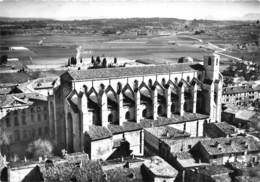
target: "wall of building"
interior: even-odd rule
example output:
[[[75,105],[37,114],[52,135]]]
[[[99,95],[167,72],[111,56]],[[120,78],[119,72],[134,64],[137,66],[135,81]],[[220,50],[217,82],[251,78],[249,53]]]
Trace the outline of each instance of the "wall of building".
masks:
[[[97,159],[101,159],[105,160],[112,154],[113,150],[112,151],[113,145],[113,143],[112,138],[107,138],[105,139],[93,141],[91,143],[91,151],[90,158],[93,160]]]

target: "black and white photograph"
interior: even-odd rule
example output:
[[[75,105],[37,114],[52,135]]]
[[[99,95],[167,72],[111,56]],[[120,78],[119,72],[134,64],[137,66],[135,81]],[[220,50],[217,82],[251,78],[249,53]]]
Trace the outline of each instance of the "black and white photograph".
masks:
[[[0,182],[260,182],[260,0],[0,0]]]

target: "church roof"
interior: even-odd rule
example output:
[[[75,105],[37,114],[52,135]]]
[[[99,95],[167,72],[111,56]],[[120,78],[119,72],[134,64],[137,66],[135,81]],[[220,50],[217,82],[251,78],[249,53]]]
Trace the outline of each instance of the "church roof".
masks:
[[[129,67],[110,68],[104,69],[98,69],[78,70],[71,70],[65,73],[65,74],[69,74],[70,77],[74,80],[85,80],[109,78],[119,78],[131,76],[139,76],[155,74],[161,74],[179,72],[185,72],[196,71],[196,70],[192,68],[190,64],[163,64],[161,65],[151,65],[147,66]]]

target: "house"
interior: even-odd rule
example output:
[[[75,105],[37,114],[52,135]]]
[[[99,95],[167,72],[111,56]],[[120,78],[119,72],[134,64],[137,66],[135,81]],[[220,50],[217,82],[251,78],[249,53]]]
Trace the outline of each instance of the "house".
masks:
[[[197,167],[189,169],[185,172],[185,182],[231,182],[232,180],[230,176],[230,173],[232,173],[232,170],[231,170],[226,167],[222,165],[213,165],[211,166],[205,166]]]
[[[205,126],[205,132],[206,136],[213,138],[217,138],[224,137],[233,136],[237,134],[238,134],[238,129],[235,127],[225,122],[220,122],[218,123],[210,123],[206,125]]]
[[[143,177],[146,181],[157,182],[174,182],[178,174],[178,171],[165,161],[161,158],[158,156],[154,156],[144,162],[142,166],[143,176]]]
[[[228,138],[214,138],[198,142],[191,150],[191,152],[195,158],[196,160],[200,160],[203,162],[222,165],[228,162],[240,161],[241,162],[251,160],[256,160],[259,158],[260,146],[260,142],[253,137],[251,136],[234,136],[236,137]]]

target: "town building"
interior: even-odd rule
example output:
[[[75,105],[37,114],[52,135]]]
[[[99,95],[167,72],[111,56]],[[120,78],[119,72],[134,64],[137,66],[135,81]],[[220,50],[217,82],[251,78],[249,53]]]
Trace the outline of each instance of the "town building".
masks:
[[[233,171],[226,167],[222,165],[214,165],[210,166],[204,166],[188,169],[185,174],[185,182],[225,182],[230,182],[232,181],[232,177],[231,179],[230,175]]]
[[[49,119],[48,104],[47,97],[37,93],[33,93],[27,94],[21,93],[19,94],[12,94],[0,96],[0,126],[7,132],[10,141],[8,154],[14,153],[23,156],[28,143],[38,138],[42,138],[49,137]]]
[[[226,163],[227,162],[233,162],[237,161],[242,162],[246,162],[250,160],[254,160],[257,161],[259,157],[260,148],[259,141],[254,138],[255,137],[249,136],[235,136],[237,137],[227,138],[214,138],[198,142],[191,150],[191,152],[195,158],[196,160],[200,160],[203,162],[221,165]]]
[[[197,112],[207,116],[204,122],[221,122],[221,109],[222,77],[219,72],[219,56],[214,54],[204,58],[204,65],[196,64],[180,64],[117,68],[68,71],[60,76],[60,86],[55,89],[52,101],[54,109],[54,126],[51,130],[55,134],[55,138],[60,147],[68,149],[69,152],[86,150],[90,155],[92,150],[101,151],[95,156],[89,155],[93,159],[98,158],[107,159],[113,152],[114,143],[124,139],[129,142],[130,148],[134,155],[143,155],[143,131],[140,125],[142,119],[148,119],[157,120],[158,116],[170,118],[175,118],[176,114],[184,118],[180,123],[184,124],[186,113],[192,113],[195,117]],[[92,136],[92,128],[95,128],[96,133],[106,133],[106,139],[99,140],[98,148],[92,148],[92,142],[97,142]],[[199,123],[198,131],[203,132],[203,123]],[[112,128],[119,128],[120,132],[114,132]],[[194,121],[194,126],[198,123]],[[192,130],[187,125],[188,130]]]
[[[239,132],[237,128],[236,127],[225,122],[221,122],[217,123],[211,123],[206,125],[205,128],[205,135],[211,138],[212,138],[229,137],[237,135]]]
[[[254,87],[251,85],[244,85],[240,86],[235,86],[224,87],[223,89],[222,100],[223,104],[232,104],[240,106],[246,106],[250,105],[256,100],[260,98],[260,86],[254,86]]]

